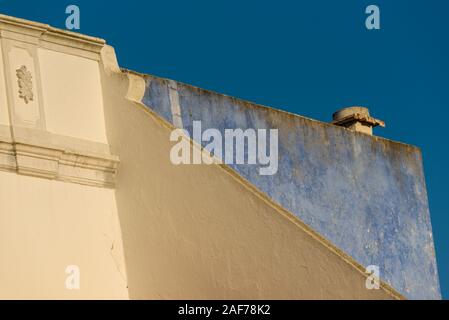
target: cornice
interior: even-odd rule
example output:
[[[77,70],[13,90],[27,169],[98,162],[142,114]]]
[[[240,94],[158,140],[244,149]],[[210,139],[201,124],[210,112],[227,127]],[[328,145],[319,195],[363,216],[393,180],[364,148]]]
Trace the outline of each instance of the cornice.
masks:
[[[43,48],[61,52],[80,56],[98,61],[100,52],[106,42],[102,39],[81,34],[56,28],[49,25],[0,14],[0,38],[10,39],[33,44],[38,45]]]
[[[7,126],[0,126],[0,171],[15,172],[19,174],[92,186],[112,188],[115,184],[115,178],[120,158],[109,153],[109,147],[102,144],[43,132],[38,130],[23,128],[14,128],[14,138],[9,132]]]

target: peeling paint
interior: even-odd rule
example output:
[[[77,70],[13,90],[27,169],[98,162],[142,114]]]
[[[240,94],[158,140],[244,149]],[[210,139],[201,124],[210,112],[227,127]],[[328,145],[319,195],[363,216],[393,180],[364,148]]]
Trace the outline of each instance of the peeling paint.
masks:
[[[379,265],[382,279],[410,299],[441,299],[433,242],[429,210],[420,150],[412,146],[354,132],[343,128],[257,105],[234,98],[178,83],[177,89],[184,127],[191,135],[193,121],[202,121],[203,129],[216,128],[220,130],[231,128],[279,129],[279,171],[275,176],[265,177],[258,174],[257,166],[245,165],[230,165],[244,178],[343,250],[364,266]],[[168,121],[173,123],[169,93],[170,88],[167,80],[148,76],[143,103]]]

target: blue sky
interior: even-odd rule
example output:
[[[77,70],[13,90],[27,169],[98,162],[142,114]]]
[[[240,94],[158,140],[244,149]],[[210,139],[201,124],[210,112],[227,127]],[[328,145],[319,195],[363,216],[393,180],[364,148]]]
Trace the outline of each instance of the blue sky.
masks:
[[[443,298],[449,299],[449,216],[447,207],[449,172],[449,152],[446,127],[449,111],[449,0],[409,0],[365,1],[361,0],[257,1],[220,0],[148,1],[135,0],[119,1],[92,0],[68,1],[43,0],[37,1],[11,0],[0,2],[0,12],[6,14],[47,23],[60,28],[65,28],[65,7],[70,4],[79,5],[81,12],[81,33],[102,37],[115,47],[121,67],[173,79],[324,121],[330,121],[333,112],[345,106],[360,105],[369,107],[373,116],[386,121],[388,127],[376,130],[376,134],[390,139],[417,145],[422,149]],[[381,29],[368,31],[365,27],[365,8],[371,4],[378,5],[381,11]]]

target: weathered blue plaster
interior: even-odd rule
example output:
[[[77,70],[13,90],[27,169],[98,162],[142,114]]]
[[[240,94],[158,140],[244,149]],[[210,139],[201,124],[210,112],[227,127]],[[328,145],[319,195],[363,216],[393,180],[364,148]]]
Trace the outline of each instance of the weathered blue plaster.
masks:
[[[202,120],[203,129],[214,128],[221,130],[238,128],[279,129],[279,172],[273,176],[259,176],[259,166],[249,165],[231,165],[236,171],[270,197],[320,233],[363,265],[379,265],[382,279],[410,299],[441,299],[440,293],[425,183],[420,150],[415,147],[350,131],[346,129],[316,121],[182,84],[177,84],[184,126],[192,136],[192,121]],[[166,80],[148,76],[146,93],[143,102],[171,123],[172,118]]]

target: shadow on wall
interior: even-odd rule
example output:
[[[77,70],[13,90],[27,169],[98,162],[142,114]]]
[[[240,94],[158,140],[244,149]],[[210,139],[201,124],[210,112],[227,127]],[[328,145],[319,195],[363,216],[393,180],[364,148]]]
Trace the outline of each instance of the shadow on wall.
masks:
[[[169,160],[171,127],[140,104],[131,102],[123,97],[140,94],[128,90],[128,75],[102,71],[102,77],[107,135],[113,153],[118,155],[121,161],[116,186],[116,198],[122,233],[130,299],[360,299],[390,299],[395,297],[386,290],[366,290],[363,271],[347,261],[332,248],[310,232],[296,219],[253,190],[232,171],[217,165],[207,166],[173,166]],[[140,88],[138,79],[131,88]],[[143,96],[144,83],[141,87]]]
[[[273,176],[260,175],[258,166],[231,164],[232,168],[274,201],[294,214],[300,219],[366,267],[372,265],[379,266],[382,278],[409,299],[441,299],[440,294],[426,189],[420,150],[416,147],[356,132],[340,127],[306,118],[198,88],[164,79],[149,76],[145,79],[147,87],[143,101],[146,106],[168,121],[172,122],[171,97],[175,88],[182,120],[185,129],[193,136],[192,121],[201,121],[203,129],[216,128],[222,132],[226,129],[279,129],[279,171]]]

